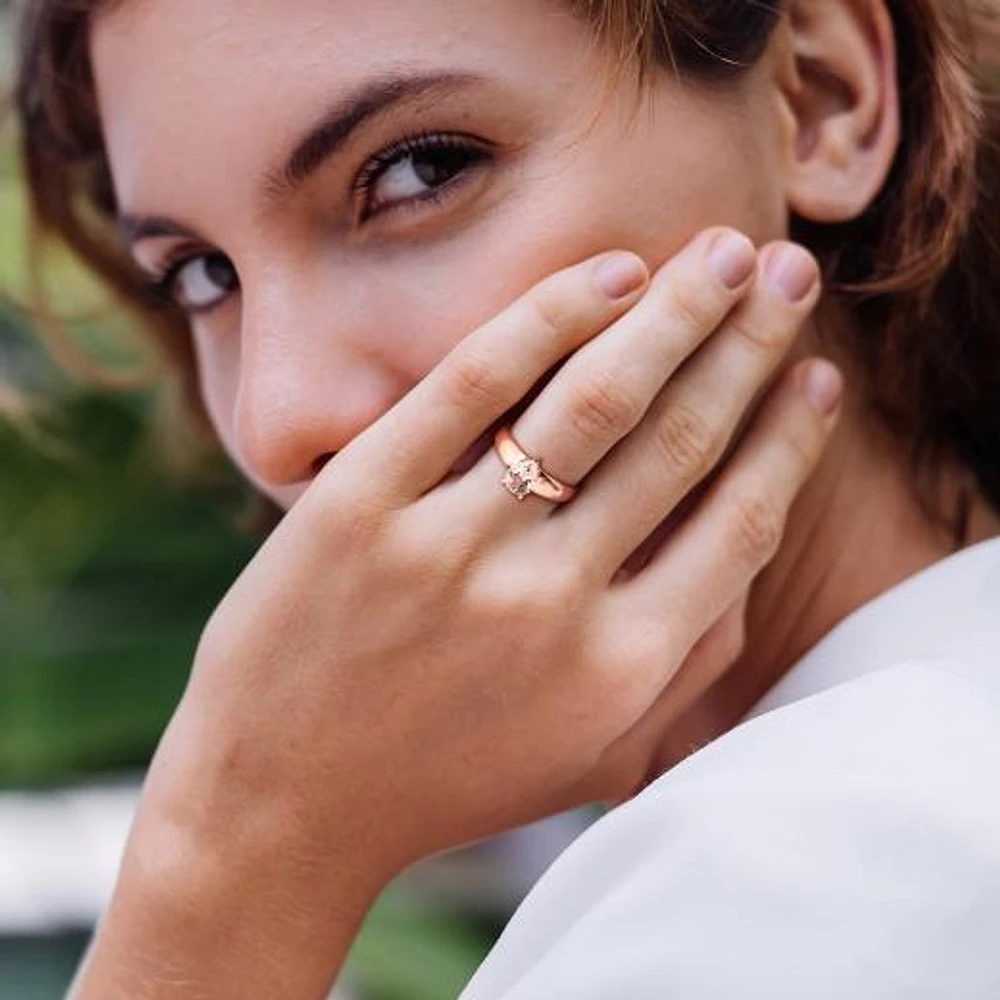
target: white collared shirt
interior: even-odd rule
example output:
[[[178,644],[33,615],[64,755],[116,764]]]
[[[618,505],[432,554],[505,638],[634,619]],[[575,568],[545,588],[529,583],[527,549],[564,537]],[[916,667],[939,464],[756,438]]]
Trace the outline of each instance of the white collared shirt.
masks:
[[[750,712],[741,724],[674,767],[634,799],[603,816],[566,850],[535,885],[462,995],[461,1000],[903,1000],[1000,1000],[1000,538],[952,554],[854,611],[818,642]]]

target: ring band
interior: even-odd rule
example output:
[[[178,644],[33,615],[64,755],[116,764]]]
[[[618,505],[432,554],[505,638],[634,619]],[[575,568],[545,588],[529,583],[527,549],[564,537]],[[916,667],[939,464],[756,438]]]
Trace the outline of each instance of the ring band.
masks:
[[[494,441],[495,449],[508,469],[499,483],[521,502],[531,493],[557,504],[566,504],[576,494],[577,488],[563,483],[546,472],[542,467],[541,460],[533,457],[524,452],[514,439],[508,427],[501,427],[496,433]]]

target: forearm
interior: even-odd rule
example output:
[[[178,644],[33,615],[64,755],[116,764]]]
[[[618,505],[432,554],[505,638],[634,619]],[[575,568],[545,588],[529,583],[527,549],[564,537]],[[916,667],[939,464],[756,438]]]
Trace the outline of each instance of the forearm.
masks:
[[[338,976],[354,938],[383,885],[358,858],[332,848],[320,865],[282,844],[266,848],[248,836],[234,835],[225,843],[194,835],[149,817],[139,817],[133,831],[114,897],[70,992],[69,1000],[224,1000],[266,996],[270,1000],[321,1000]]]

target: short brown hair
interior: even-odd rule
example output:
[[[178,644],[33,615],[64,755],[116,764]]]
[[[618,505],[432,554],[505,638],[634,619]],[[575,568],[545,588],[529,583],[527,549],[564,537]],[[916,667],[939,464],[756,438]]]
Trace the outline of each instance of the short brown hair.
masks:
[[[997,102],[998,14],[996,0],[888,0],[897,35],[902,91],[902,144],[888,183],[864,217],[845,225],[821,226],[797,222],[794,235],[815,251],[824,263],[828,285],[847,301],[859,320],[860,337],[848,347],[862,364],[876,411],[910,448],[917,481],[944,456],[957,458],[975,477],[982,492],[1000,508],[1000,107]],[[28,0],[22,27],[15,103],[22,123],[22,148],[37,241],[53,236],[69,245],[155,331],[169,327],[172,335],[159,339],[169,360],[183,374],[189,405],[202,416],[189,337],[176,335],[186,320],[173,308],[148,299],[113,227],[116,208],[87,58],[89,21],[94,9],[110,0]],[[761,56],[783,11],[785,0],[569,0],[570,4],[618,54],[620,63],[648,72],[659,67],[717,80],[738,76]],[[933,511],[929,491],[920,498]]]

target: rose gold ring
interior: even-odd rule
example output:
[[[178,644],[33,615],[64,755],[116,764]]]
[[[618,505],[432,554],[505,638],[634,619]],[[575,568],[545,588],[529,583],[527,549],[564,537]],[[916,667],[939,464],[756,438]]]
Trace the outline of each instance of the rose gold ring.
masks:
[[[522,502],[530,492],[556,504],[565,504],[575,495],[577,489],[561,482],[547,473],[542,467],[541,459],[530,456],[523,451],[514,439],[508,427],[500,427],[495,436],[494,445],[507,470],[500,482],[513,496]]]

